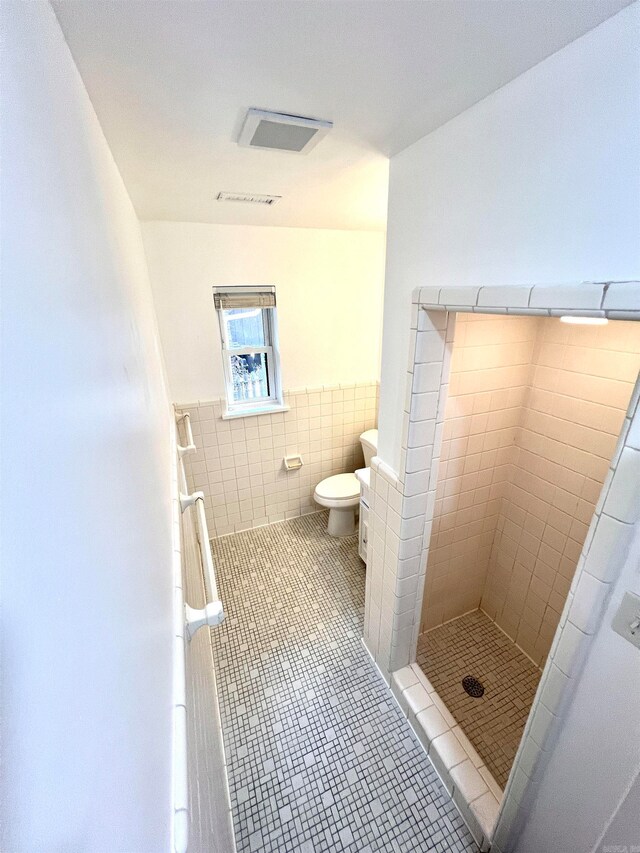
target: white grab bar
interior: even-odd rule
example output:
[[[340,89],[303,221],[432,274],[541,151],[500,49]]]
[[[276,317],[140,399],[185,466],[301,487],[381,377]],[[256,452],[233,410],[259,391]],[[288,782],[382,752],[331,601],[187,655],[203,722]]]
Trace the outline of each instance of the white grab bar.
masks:
[[[201,609],[194,609],[185,603],[185,615],[187,636],[189,641],[199,629],[205,625],[213,626],[221,624],[224,619],[224,608],[219,598],[214,566],[210,548],[208,531],[204,503],[204,494],[200,492],[195,492],[190,495],[180,494],[180,505],[183,513],[188,506],[195,506],[197,522],[196,530],[199,544],[204,578],[206,601],[205,607]]]
[[[184,581],[182,567],[184,543],[179,533],[174,547],[174,662],[173,689],[174,695],[173,734],[173,853],[187,853],[190,817],[188,782],[187,718],[187,694],[185,664],[185,638],[190,642],[197,630],[205,625],[211,626],[220,624],[224,619],[223,605],[219,599],[214,567],[210,548],[203,493],[195,492],[190,495],[182,493],[182,489],[187,489],[183,458],[186,453],[196,451],[189,412],[175,414],[175,429],[172,433],[171,441],[176,450],[173,463],[175,493],[172,503],[174,518],[174,537],[180,528],[179,517],[188,506],[195,506],[196,518],[195,531],[199,546],[205,591],[205,606],[201,609],[193,609],[184,600]],[[181,419],[185,426],[187,445],[180,447],[178,425]]]
[[[176,422],[183,420],[185,427],[187,442],[186,446],[177,445],[177,450],[180,457],[189,452],[196,452],[196,447],[194,441],[190,418],[190,413],[186,412],[182,413],[176,413]]]
[[[206,601],[204,608],[196,609],[184,603],[186,634],[190,641],[198,630],[205,625],[213,626],[221,624],[224,619],[224,611],[222,603],[219,598],[215,573],[209,542],[209,536],[204,503],[204,494],[200,490],[189,494],[179,493],[180,508],[182,513],[190,506],[194,506],[196,513],[196,535],[199,545],[204,580]],[[186,453],[196,451],[196,447],[194,442],[189,412],[176,413],[176,423],[182,420],[185,425],[186,437],[188,442],[186,446],[176,445],[180,461]]]

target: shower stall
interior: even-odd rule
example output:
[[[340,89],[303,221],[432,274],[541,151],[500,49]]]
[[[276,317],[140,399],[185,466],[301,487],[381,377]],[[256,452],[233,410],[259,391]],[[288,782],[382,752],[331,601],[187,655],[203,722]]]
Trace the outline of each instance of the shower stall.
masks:
[[[638,520],[640,467],[639,427],[640,295],[637,283],[499,287],[424,287],[414,293],[400,464],[397,473],[378,457],[372,461],[370,527],[364,641],[482,849],[504,849],[538,770],[543,766],[586,653],[627,550],[626,530]]]
[[[503,790],[505,786],[550,646],[555,635],[588,530],[615,449],[640,366],[640,323],[613,321],[601,325],[566,323],[558,317],[457,314],[453,341],[448,394],[445,411],[439,471],[417,649],[418,663]]]

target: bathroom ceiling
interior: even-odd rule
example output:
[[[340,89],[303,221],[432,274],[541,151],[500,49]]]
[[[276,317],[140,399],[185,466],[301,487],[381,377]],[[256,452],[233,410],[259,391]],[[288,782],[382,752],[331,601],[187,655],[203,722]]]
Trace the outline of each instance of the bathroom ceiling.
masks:
[[[628,0],[370,0],[257,0],[127,0],[123,2],[57,0],[53,6],[140,219],[382,230],[386,221],[388,158],[592,28],[628,4]],[[235,143],[246,111],[250,106],[332,120],[335,128],[307,155],[242,148]],[[216,202],[219,191],[244,192],[283,196],[276,205]]]

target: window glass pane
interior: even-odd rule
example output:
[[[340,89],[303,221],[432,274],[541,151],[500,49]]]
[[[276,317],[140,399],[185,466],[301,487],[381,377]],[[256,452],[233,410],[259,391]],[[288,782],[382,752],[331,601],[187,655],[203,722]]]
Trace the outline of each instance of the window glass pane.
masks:
[[[264,309],[256,308],[254,309],[229,309],[223,311],[227,339],[229,348],[265,347],[269,344],[265,336]]]
[[[256,354],[234,355],[230,356],[233,397],[234,403],[255,400],[268,399],[270,395],[269,381],[267,367],[267,353],[257,353]]]

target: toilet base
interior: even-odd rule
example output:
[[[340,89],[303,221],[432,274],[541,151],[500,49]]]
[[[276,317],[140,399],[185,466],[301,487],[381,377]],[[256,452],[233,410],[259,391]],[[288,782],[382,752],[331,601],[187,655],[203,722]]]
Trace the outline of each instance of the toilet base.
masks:
[[[327,533],[331,536],[340,538],[353,535],[356,531],[355,522],[355,507],[347,508],[331,508],[329,514]]]

